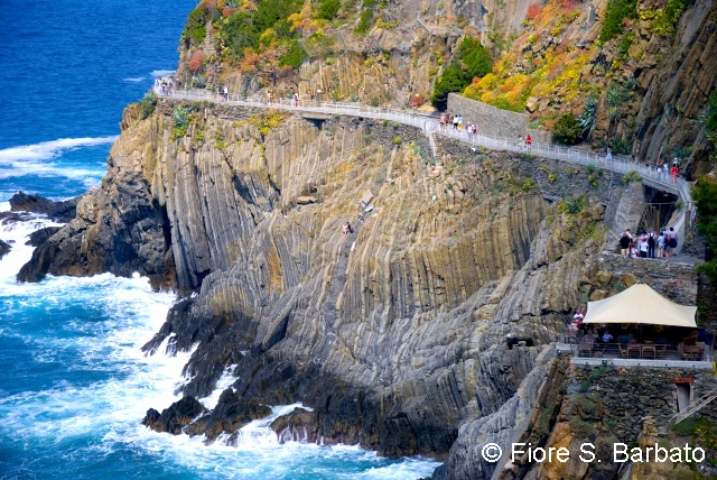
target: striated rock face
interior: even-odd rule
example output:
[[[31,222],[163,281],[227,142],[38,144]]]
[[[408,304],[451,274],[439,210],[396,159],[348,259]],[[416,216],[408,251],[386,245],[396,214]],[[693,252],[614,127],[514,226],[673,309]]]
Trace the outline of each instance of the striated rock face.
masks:
[[[300,116],[219,106],[194,105],[187,135],[176,138],[170,116],[178,104],[161,100],[155,115],[127,129],[112,150],[109,173],[99,190],[81,200],[77,218],[43,244],[23,271],[29,276],[43,271],[82,274],[105,270],[126,275],[135,268],[152,277],[158,287],[176,286],[193,294],[182,297],[171,310],[166,323],[144,349],[195,350],[185,369],[184,404],[148,412],[145,424],[157,430],[215,438],[267,413],[262,406],[301,402],[312,408],[275,423],[282,438],[320,439],[325,443],[358,443],[386,455],[422,454],[449,460],[440,478],[471,478],[479,470],[487,478],[491,471],[476,466],[475,433],[509,439],[532,408],[550,359],[549,342],[557,340],[565,315],[581,302],[580,282],[600,251],[604,206],[589,200],[579,213],[565,214],[545,201],[530,172],[569,178],[572,193],[586,173],[534,158],[515,158],[499,153],[475,153],[456,142],[439,140],[440,165],[434,165],[426,138],[416,129],[355,118],[306,119]],[[192,399],[209,395],[228,366],[237,378],[212,411],[201,417]],[[609,198],[610,187],[589,190],[588,198]],[[342,235],[341,226],[348,220],[354,231]]]

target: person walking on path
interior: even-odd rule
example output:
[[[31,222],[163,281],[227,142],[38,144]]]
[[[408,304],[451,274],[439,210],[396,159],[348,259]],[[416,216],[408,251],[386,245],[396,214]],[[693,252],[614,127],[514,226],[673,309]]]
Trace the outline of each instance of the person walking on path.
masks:
[[[654,259],[655,257],[655,249],[656,243],[655,232],[651,231],[649,234],[647,241],[648,245],[648,258]]]
[[[605,158],[606,162],[610,163],[613,160],[612,151],[611,147],[608,147],[607,150]]]
[[[298,92],[295,92],[293,96],[294,102],[294,106],[297,107],[298,107],[299,101],[299,96]]]
[[[532,139],[531,135],[528,135],[526,138],[526,149],[529,154],[531,152],[532,144]]]
[[[630,250],[629,252],[631,241],[630,237],[628,233],[629,232],[624,232],[622,236],[619,241],[621,249],[621,254],[624,256],[629,256]]]

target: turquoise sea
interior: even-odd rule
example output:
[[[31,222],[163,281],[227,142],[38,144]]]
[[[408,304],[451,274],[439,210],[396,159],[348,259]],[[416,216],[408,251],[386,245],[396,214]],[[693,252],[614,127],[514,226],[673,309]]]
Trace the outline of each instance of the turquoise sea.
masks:
[[[152,292],[145,278],[117,278],[108,274],[87,278],[51,277],[39,284],[16,284],[14,276],[33,250],[23,244],[28,233],[50,223],[39,217],[31,222],[0,225],[0,239],[13,242],[13,250],[0,263],[0,479],[358,479],[412,479],[429,476],[438,463],[420,459],[388,460],[354,446],[324,446],[296,443],[279,445],[264,421],[254,422],[243,429],[239,446],[205,445],[201,439],[150,432],[139,424],[148,407],[165,408],[178,399],[173,393],[188,355],[145,357],[139,349],[159,329],[175,296]],[[1,0],[0,5],[0,45],[0,212],[8,209],[7,199],[19,190],[61,200],[81,193],[100,182],[111,145],[117,136],[123,107],[137,100],[151,87],[153,76],[172,72],[178,60],[177,47],[186,16],[196,4],[194,0],[155,1],[151,0]],[[219,396],[219,390],[202,402],[211,407]],[[275,405],[276,415],[292,407]],[[226,388],[232,381],[228,376],[221,381]]]

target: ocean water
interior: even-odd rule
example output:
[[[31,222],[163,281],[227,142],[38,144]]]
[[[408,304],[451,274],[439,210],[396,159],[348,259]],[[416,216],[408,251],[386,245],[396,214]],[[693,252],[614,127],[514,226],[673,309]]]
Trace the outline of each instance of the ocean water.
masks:
[[[279,445],[266,420],[257,421],[243,428],[238,446],[230,447],[218,442],[208,446],[199,439],[152,432],[139,424],[148,407],[163,408],[178,400],[172,393],[181,380],[181,370],[190,354],[144,356],[139,349],[160,327],[175,296],[151,291],[146,278],[117,278],[108,274],[88,278],[52,277],[38,284],[17,284],[14,276],[33,251],[23,243],[30,232],[52,223],[39,216],[28,222],[0,225],[0,239],[12,242],[12,252],[0,261],[0,424],[0,479],[219,479],[412,479],[429,476],[438,464],[424,459],[385,459],[355,446],[322,446],[297,442]],[[0,127],[0,212],[9,209],[7,201],[18,189],[60,200],[80,194],[101,180],[111,144],[118,135],[122,109],[130,102],[138,101],[151,86],[153,76],[172,71],[177,61],[177,46],[186,15],[195,5],[194,0],[101,0],[94,2],[71,0],[1,0],[0,18],[6,19],[6,27],[0,30]],[[274,417],[290,410],[294,406],[274,406]],[[211,407],[218,397],[219,390],[202,402]],[[232,378],[224,377],[221,385],[228,386]]]

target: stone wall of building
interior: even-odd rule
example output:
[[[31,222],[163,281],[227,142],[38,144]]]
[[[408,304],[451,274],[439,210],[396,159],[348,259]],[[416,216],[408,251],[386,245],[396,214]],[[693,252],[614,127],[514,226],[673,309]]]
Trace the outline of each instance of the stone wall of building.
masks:
[[[621,441],[628,443],[636,441],[642,427],[642,418],[649,416],[655,418],[658,424],[667,427],[672,416],[678,413],[677,396],[677,384],[690,385],[690,404],[694,403],[706,394],[717,388],[717,380],[711,370],[701,370],[685,368],[659,368],[637,367],[623,368],[578,366],[572,368],[566,387],[569,401],[580,403],[580,397],[588,397],[597,402],[596,409],[602,413],[602,421],[595,425],[596,429],[612,433]],[[698,413],[716,421],[717,405],[711,405]],[[563,415],[576,410],[564,409]]]

